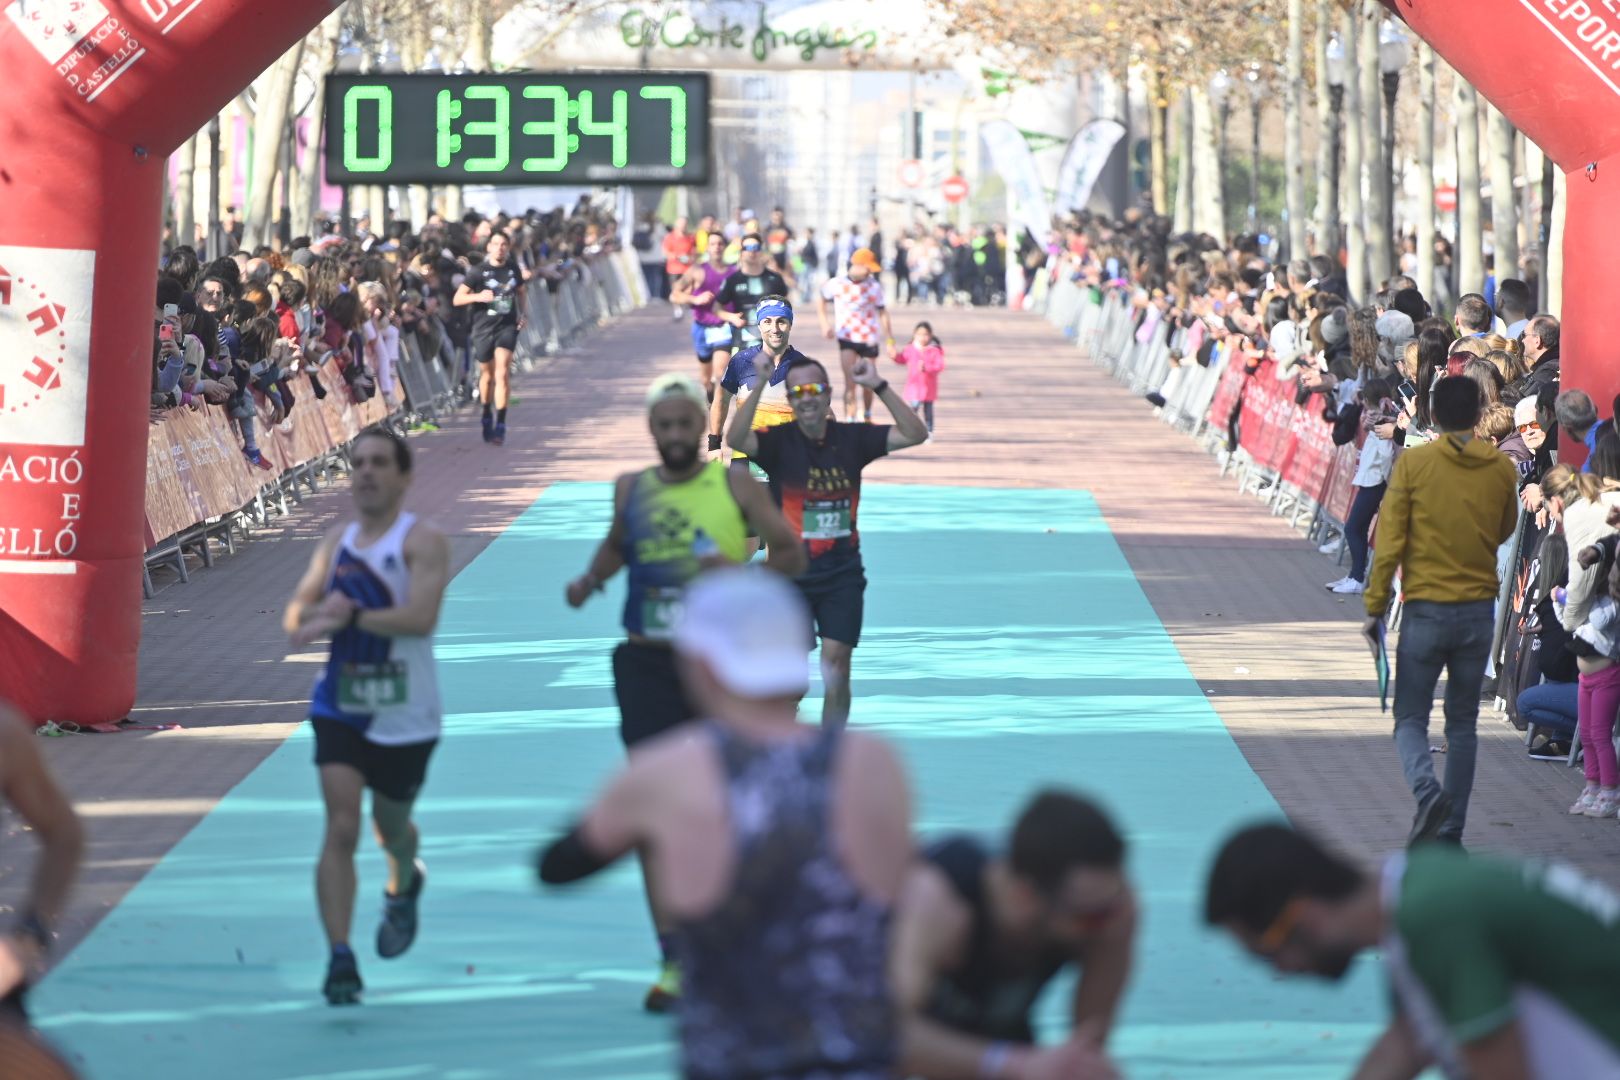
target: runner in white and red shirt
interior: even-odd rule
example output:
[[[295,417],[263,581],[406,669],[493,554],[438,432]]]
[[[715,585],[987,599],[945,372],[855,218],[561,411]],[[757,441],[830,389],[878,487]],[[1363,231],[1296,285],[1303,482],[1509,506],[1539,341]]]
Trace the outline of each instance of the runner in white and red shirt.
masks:
[[[892,328],[879,275],[881,267],[877,257],[870,249],[862,248],[853,253],[847,273],[831,279],[823,285],[818,301],[817,309],[824,336],[838,341],[844,380],[844,407],[842,415],[845,422],[854,422],[857,384],[851,373],[858,358],[873,359],[879,357],[881,340],[893,357],[895,348]],[[864,419],[870,423],[874,397],[869,389],[863,391]],[[833,321],[828,320],[828,300],[833,302]]]

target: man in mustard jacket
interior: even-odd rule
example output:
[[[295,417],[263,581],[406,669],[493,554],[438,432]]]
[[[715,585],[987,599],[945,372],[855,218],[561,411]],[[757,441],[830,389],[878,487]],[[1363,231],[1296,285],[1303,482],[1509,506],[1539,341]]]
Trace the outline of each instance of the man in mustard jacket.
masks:
[[[1373,640],[1382,633],[1396,570],[1400,568],[1404,607],[1395,667],[1394,738],[1406,778],[1418,804],[1409,843],[1437,839],[1460,845],[1475,768],[1479,700],[1493,636],[1494,603],[1499,588],[1496,551],[1517,526],[1516,471],[1512,461],[1489,442],[1472,435],[1483,407],[1478,386],[1466,377],[1448,377],[1436,384],[1432,411],[1442,437],[1400,455],[1379,513],[1375,560],[1364,598],[1368,617],[1363,630]],[[1428,727],[1435,689],[1443,669],[1448,677],[1443,709],[1448,747],[1443,785],[1437,781],[1429,749]]]

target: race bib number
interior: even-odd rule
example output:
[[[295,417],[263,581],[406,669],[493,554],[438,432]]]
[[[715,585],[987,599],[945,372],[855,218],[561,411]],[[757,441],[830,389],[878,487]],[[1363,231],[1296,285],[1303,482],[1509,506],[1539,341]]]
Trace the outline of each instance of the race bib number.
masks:
[[[648,589],[642,607],[642,636],[656,640],[671,640],[681,611],[682,591],[678,588]]]
[[[851,504],[849,499],[831,500],[806,500],[804,505],[802,537],[807,540],[831,540],[851,536]]]
[[[721,345],[729,345],[733,337],[733,332],[731,326],[722,324],[717,326],[706,327],[704,331],[704,338],[705,344],[716,346]]]
[[[402,706],[409,703],[409,683],[407,665],[400,660],[378,663],[349,663],[341,665],[338,677],[338,706],[345,711],[370,713],[387,706]]]

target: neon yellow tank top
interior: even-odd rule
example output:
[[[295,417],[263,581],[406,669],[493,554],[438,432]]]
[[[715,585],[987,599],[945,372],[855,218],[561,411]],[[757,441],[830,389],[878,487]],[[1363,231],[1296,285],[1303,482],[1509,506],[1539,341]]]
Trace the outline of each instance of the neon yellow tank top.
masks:
[[[704,554],[717,554],[730,562],[741,563],[747,558],[747,523],[731,492],[725,463],[712,460],[693,478],[672,485],[661,480],[654,466],[637,475],[625,507],[625,543],[623,554],[628,571],[629,584],[623,622],[628,633],[656,639],[669,639],[683,588],[701,571]]]

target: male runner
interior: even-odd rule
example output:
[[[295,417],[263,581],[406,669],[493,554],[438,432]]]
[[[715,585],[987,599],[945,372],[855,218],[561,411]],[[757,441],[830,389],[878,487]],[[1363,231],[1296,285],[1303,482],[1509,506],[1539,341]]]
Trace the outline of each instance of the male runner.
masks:
[[[716,306],[719,289],[735,270],[724,265],[721,256],[724,246],[723,236],[716,232],[708,234],[704,261],[686,272],[672,286],[670,300],[675,305],[690,305],[692,312],[692,341],[702,375],[705,392],[712,399],[714,395],[713,365],[717,362],[723,372],[730,359],[734,334],[733,328],[721,318]]]
[[[666,260],[664,269],[665,295],[669,294],[677,281],[693,268],[695,261],[696,239],[688,230],[688,220],[684,217],[678,217],[663,239],[662,250]],[[683,314],[681,304],[671,299],[673,320],[678,321]]]
[[[1099,1050],[1110,1030],[1130,972],[1137,919],[1135,896],[1123,869],[1125,843],[1101,809],[1075,795],[1050,789],[1037,795],[1018,817],[1007,852],[995,853],[974,837],[956,836],[931,845],[913,865],[904,890],[893,941],[892,971],[904,1029],[904,1074],[928,1078],[984,1077],[1003,1078],[1062,1077],[1069,1080],[1112,1075]],[[1037,1049],[1030,1013],[1048,982],[1070,963],[1082,969],[1071,1006],[1072,1035],[1062,1045]]]
[[[522,327],[525,300],[523,272],[510,257],[510,242],[504,233],[495,230],[487,240],[485,262],[471,269],[454,295],[453,306],[473,305],[471,347],[473,359],[479,364],[479,394],[482,405],[482,428],[484,442],[503,445],[506,431],[510,370],[518,335]]]
[[[772,373],[756,412],[755,424],[763,428],[793,421],[793,411],[787,400],[785,378],[790,361],[807,358],[790,346],[793,310],[790,302],[780,294],[763,297],[755,309],[760,344],[746,347],[733,356],[724,369],[710,407],[708,450],[724,456],[722,444],[729,407],[735,396],[752,389],[758,376],[757,359],[763,352],[771,357]],[[744,455],[733,450],[733,464],[747,472]]]
[[[293,645],[301,647],[330,635],[330,656],[314,687],[310,712],[327,822],[316,878],[318,903],[332,952],[324,992],[330,1004],[356,1004],[363,986],[349,941],[356,887],[354,863],[365,788],[371,788],[374,831],[388,859],[388,884],[375,946],[382,959],[398,957],[410,947],[417,931],[417,908],[427,872],[417,854],[420,835],[410,815],[440,733],[442,717],[432,639],[449,576],[449,543],[441,532],[401,508],[411,480],[412,454],[403,437],[380,425],[360,433],[352,448],[352,491],[358,519],[331,531],[319,545],[285,612],[283,623]]]
[[[629,582],[623,617],[627,637],[612,654],[615,690],[621,716],[620,736],[627,750],[698,715],[682,686],[670,645],[685,586],[706,566],[746,560],[746,536],[751,527],[772,545],[766,564],[788,575],[802,571],[807,560],[792,531],[762,486],[701,454],[707,401],[695,379],[670,373],[653,381],[647,395],[648,423],[662,464],[620,476],[616,481],[612,525],[585,573],[567,585],[566,601],[577,609],[622,567],[629,567]],[[666,1011],[679,997],[680,977],[669,948],[668,921],[660,909],[651,879],[645,882],[662,955],[661,974],[644,1001],[648,1011]]]
[[[741,251],[737,269],[721,286],[716,310],[722,319],[738,330],[735,349],[759,344],[761,339],[756,329],[757,323],[756,307],[767,296],[781,296],[787,294],[787,285],[782,276],[767,266],[767,257],[761,237],[754,231],[741,238]]]
[[[786,222],[784,209],[779,206],[772,209],[764,235],[770,265],[784,276],[790,286],[796,284],[791,263],[791,255],[790,246],[795,236],[794,231]]]
[[[43,961],[55,939],[54,926],[61,915],[83,855],[83,829],[75,811],[53,779],[38,749],[32,726],[4,701],[0,701],[0,805],[10,805],[42,846],[27,898],[14,917],[9,933],[0,937],[0,1024],[26,1024],[25,995],[30,982],[43,972]]]
[[[680,1009],[683,1074],[689,1080],[780,1077],[873,1080],[894,1076],[898,1033],[885,968],[891,915],[911,857],[908,780],[893,751],[880,740],[833,728],[809,729],[798,720],[798,704],[808,687],[809,612],[792,585],[767,569],[737,567],[710,571],[691,585],[673,639],[684,683],[710,720],[646,744],[608,786],[579,824],[545,850],[538,865],[542,881],[556,886],[583,878],[633,850],[648,852],[659,902],[669,915],[686,985]]]
[[[928,435],[925,423],[878,374],[870,359],[862,358],[851,368],[852,379],[881,398],[895,420],[895,425],[843,423],[830,419],[831,387],[825,367],[807,357],[789,358],[784,382],[796,422],[755,431],[756,413],[764,391],[775,375],[773,356],[762,350],[754,359],[758,377],[730,423],[729,445],[753,459],[769,477],[772,491],[809,554],[809,567],[797,580],[811,606],[821,642],[821,665],[825,691],[822,722],[834,725],[846,723],[850,708],[850,664],[860,635],[866,579],[860,555],[857,521],[863,467],[884,454],[924,442]]]
[[[1566,865],[1501,861],[1471,856],[1448,844],[1425,844],[1387,858],[1379,872],[1366,872],[1287,824],[1246,827],[1227,841],[1216,860],[1207,885],[1206,922],[1229,931],[1247,950],[1279,972],[1341,979],[1363,950],[1378,948],[1393,991],[1395,1017],[1362,1061],[1355,1077],[1411,1080],[1432,1065],[1452,1080],[1569,1080],[1620,1077],[1620,896]],[[1556,933],[1527,944],[1528,929],[1556,927]]]
[[[881,265],[876,255],[868,248],[862,247],[853,252],[846,273],[825,282],[818,297],[817,312],[825,338],[838,341],[844,378],[844,417],[847,422],[855,420],[857,384],[853,376],[854,365],[861,359],[874,360],[879,356],[880,334],[892,356],[895,345],[890,317],[879,277]],[[865,388],[862,393],[865,420],[871,422],[874,393]],[[828,320],[828,300],[833,301],[833,321]]]

